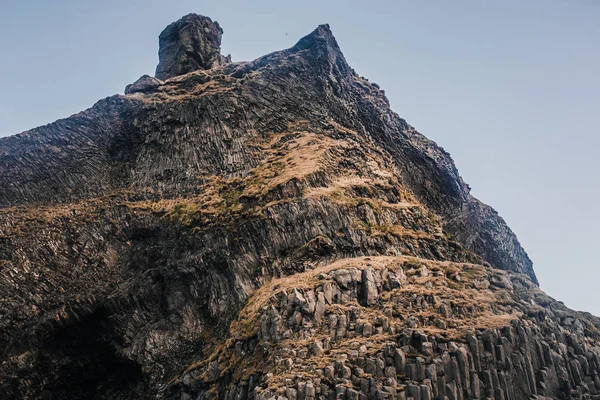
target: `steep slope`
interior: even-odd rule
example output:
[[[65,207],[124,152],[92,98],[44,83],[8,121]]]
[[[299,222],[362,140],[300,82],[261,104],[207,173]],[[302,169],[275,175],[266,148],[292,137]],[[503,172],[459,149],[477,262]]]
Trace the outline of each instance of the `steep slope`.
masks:
[[[356,74],[346,62],[328,26],[324,24],[289,49],[237,64],[220,55],[221,28],[208,18],[190,14],[161,33],[157,78],[146,76],[126,88],[126,95],[107,98],[80,114],[0,141],[0,377],[0,391],[10,398],[259,398],[474,398],[519,399],[534,395],[556,398],[600,398],[598,338],[600,321],[590,315],[574,312],[540,292],[530,260],[505,222],[488,206],[471,197],[448,154],[392,112],[382,89]]]

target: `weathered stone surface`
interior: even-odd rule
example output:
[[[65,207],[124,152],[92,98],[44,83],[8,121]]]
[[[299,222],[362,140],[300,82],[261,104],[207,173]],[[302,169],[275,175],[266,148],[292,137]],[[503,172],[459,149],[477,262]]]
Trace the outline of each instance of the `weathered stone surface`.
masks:
[[[377,297],[377,287],[375,283],[372,271],[369,269],[362,271],[362,300],[365,305],[372,305],[376,303]]]
[[[125,94],[131,94],[140,92],[145,93],[151,92],[158,88],[162,83],[159,79],[152,77],[148,75],[144,75],[132,84],[126,86],[125,90]]]
[[[156,69],[156,78],[163,80],[198,70],[205,70],[225,64],[228,60],[220,54],[221,38],[223,31],[219,24],[204,16],[193,14],[189,14],[168,26],[159,36],[159,63]]]

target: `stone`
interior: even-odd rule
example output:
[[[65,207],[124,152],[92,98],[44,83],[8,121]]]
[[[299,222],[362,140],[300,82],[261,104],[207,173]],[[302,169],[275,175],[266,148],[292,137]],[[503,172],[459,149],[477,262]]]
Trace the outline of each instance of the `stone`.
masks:
[[[432,382],[437,382],[437,368],[435,364],[429,364],[426,366],[425,377],[428,379]]]
[[[434,321],[433,320],[435,326],[440,329],[447,329],[447,324],[444,320],[439,318],[435,318]]]
[[[396,349],[394,355],[394,360],[395,368],[398,374],[405,374],[406,372],[406,358],[404,352],[400,349]]]
[[[432,400],[432,395],[430,387],[427,385],[421,385],[420,387],[421,399],[424,400]]]
[[[373,305],[377,302],[378,294],[377,286],[376,286],[373,274],[371,268],[362,271],[362,294],[361,298],[364,305],[370,306]]]
[[[393,366],[389,366],[384,368],[384,376],[388,378],[395,378],[396,376],[396,370]]]
[[[349,270],[343,269],[338,269],[340,270],[335,270],[330,272],[329,274],[336,282],[340,287],[344,289],[348,289],[350,288],[352,283],[353,283],[353,279],[352,275]]]
[[[316,324],[320,324],[325,314],[325,297],[323,292],[319,292],[317,296],[317,301],[315,306],[314,317]]]
[[[336,391],[336,399],[340,400],[344,400],[346,395],[347,387],[341,384],[339,384],[335,386]]]
[[[464,347],[460,347],[456,352],[457,356],[458,366],[460,370],[460,382],[462,386],[463,390],[470,390],[470,372],[468,355],[466,350]]]
[[[406,321],[406,326],[412,329],[416,328],[419,326],[419,322],[416,317],[410,316]]]
[[[334,304],[335,290],[334,284],[330,282],[326,282],[323,286],[323,289],[322,287],[324,297],[327,304]]]
[[[421,353],[426,356],[432,356],[433,354],[433,344],[430,342],[426,342],[422,344],[421,349]]]
[[[386,399],[396,399],[397,395],[397,391],[395,387],[393,386],[383,386],[383,392],[387,394],[387,397],[385,394],[383,398]]]
[[[342,370],[341,377],[344,379],[350,379],[351,377],[351,369],[348,367],[344,365],[343,367],[342,365]]]
[[[318,357],[323,355],[323,346],[321,341],[315,341],[311,346],[311,354]]]
[[[347,318],[345,314],[341,314],[338,316],[338,320],[336,332],[335,336],[338,338],[341,338],[345,336],[347,327]]]
[[[383,359],[379,357],[375,360],[376,371],[375,369],[375,375],[379,377],[381,377],[385,376],[385,363]]]
[[[324,371],[324,375],[329,381],[333,382],[335,378],[334,377],[334,367],[332,366],[327,366],[322,370]]]
[[[305,399],[308,400],[314,400],[316,395],[316,393],[314,385],[310,382],[308,382],[305,386],[304,392],[305,394]]]
[[[346,396],[347,400],[359,400],[359,392],[356,391],[356,390],[349,388],[346,391]]]
[[[416,374],[415,379],[419,381],[423,381],[425,378],[426,372],[425,374],[426,368],[426,363],[424,359],[420,357],[416,357],[416,362],[415,366]]]
[[[470,391],[472,395],[472,397],[476,398],[480,398],[481,396],[480,384],[480,380],[478,376],[476,371],[472,370],[470,374],[471,389]]]
[[[421,399],[421,390],[420,386],[411,384],[409,384],[406,391],[408,396],[416,399]]]
[[[293,388],[286,388],[286,397],[290,400],[296,400],[297,398],[297,390]]]
[[[359,349],[359,355],[362,356],[366,355],[368,351],[368,349],[366,345],[361,345]]]

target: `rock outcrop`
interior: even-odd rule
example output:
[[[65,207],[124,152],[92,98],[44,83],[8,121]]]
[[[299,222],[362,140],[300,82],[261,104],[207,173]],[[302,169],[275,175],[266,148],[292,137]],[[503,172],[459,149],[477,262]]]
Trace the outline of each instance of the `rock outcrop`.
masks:
[[[249,62],[233,62],[220,55],[221,28],[206,17],[187,15],[160,34],[160,60],[156,78],[145,76],[127,88],[125,95],[115,95],[72,117],[0,141],[0,392],[7,398],[316,399],[448,399],[600,398],[599,320],[589,314],[573,312],[539,290],[531,262],[508,226],[493,209],[472,197],[448,154],[391,111],[382,89],[357,74],[347,63],[328,25],[322,25],[292,47]]]
[[[162,83],[159,79],[152,77],[148,75],[144,75],[133,83],[126,86],[125,90],[125,94],[131,94],[141,92],[151,92],[157,89]]]
[[[210,18],[194,14],[190,14],[168,26],[159,36],[159,63],[156,69],[156,78],[163,80],[198,70],[205,70],[225,64],[228,60],[220,54],[221,39],[223,31],[217,22],[213,22]]]
[[[252,296],[231,327],[231,340],[201,362],[190,366],[177,383],[169,388],[170,398],[211,398],[210,389],[217,386],[225,399],[247,398],[262,399],[487,399],[600,398],[597,372],[600,353],[595,338],[585,338],[584,330],[596,328],[575,322],[569,310],[550,299],[524,276],[513,275],[471,264],[427,261],[410,257],[362,257],[337,261],[289,278],[277,279],[262,287]]]

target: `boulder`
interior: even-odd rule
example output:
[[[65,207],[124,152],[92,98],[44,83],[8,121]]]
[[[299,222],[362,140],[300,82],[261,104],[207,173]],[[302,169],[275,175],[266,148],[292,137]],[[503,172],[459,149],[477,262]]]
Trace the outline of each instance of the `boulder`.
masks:
[[[163,83],[159,79],[152,77],[148,75],[144,75],[133,83],[126,86],[125,91],[124,91],[126,95],[140,92],[143,93],[147,93],[152,92],[159,87]]]

